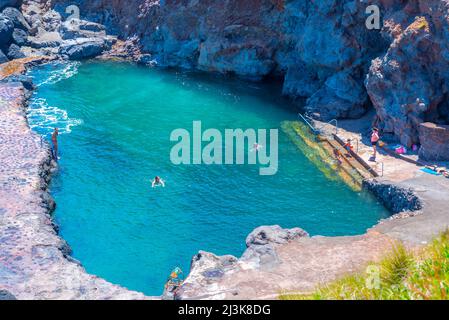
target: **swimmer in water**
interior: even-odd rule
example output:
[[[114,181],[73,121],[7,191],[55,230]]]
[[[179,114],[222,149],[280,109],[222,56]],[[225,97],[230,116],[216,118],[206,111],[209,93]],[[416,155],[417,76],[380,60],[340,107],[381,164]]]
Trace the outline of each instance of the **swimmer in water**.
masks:
[[[158,176],[156,176],[152,182],[152,188],[154,188],[158,186],[159,186],[165,187],[165,182]]]
[[[263,146],[257,143],[254,143],[253,148],[251,151],[251,152],[255,152],[260,151],[263,147]]]

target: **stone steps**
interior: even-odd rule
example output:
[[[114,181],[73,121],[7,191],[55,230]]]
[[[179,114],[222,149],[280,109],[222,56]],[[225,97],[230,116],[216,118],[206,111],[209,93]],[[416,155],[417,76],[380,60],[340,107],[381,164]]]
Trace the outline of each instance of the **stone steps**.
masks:
[[[348,163],[344,162],[343,165],[338,165],[333,152],[335,146],[322,136],[316,136],[304,123],[297,121],[292,122],[286,122],[282,124],[282,129],[310,161],[315,164],[320,171],[330,180],[339,180],[344,182],[352,189],[357,192],[361,191],[362,188],[363,176]]]

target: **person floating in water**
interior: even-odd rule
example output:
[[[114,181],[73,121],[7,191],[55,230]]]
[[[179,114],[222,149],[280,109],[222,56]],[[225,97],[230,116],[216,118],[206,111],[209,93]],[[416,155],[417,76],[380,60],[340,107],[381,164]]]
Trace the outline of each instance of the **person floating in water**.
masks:
[[[371,137],[371,142],[373,149],[373,154],[371,159],[369,160],[373,161],[376,161],[377,153],[377,146],[379,142],[380,138],[379,134],[379,130],[377,128],[373,128],[373,131]]]
[[[51,138],[52,142],[52,147],[53,145],[52,151],[53,157],[55,161],[58,161],[59,158],[58,153],[58,138],[59,132],[58,128],[55,128],[52,134]]]
[[[152,182],[152,188],[154,188],[160,186],[165,187],[165,182],[158,176],[156,176]]]

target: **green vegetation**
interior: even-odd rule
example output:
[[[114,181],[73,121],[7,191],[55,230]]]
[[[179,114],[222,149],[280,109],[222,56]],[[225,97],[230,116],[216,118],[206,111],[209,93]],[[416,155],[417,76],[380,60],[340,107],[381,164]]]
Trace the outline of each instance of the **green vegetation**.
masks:
[[[439,237],[431,244],[418,253],[409,252],[403,245],[396,245],[392,251],[379,263],[371,264],[364,273],[349,276],[317,289],[315,293],[308,295],[284,294],[279,297],[283,300],[304,300],[309,299],[322,300],[449,300],[449,230]]]

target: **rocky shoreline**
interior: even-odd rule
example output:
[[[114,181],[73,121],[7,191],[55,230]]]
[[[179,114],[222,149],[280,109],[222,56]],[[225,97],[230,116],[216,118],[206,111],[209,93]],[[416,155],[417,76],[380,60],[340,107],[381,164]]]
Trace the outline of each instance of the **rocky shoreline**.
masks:
[[[241,258],[230,256],[219,257],[211,253],[201,252],[193,258],[191,272],[176,297],[180,299],[275,299],[282,293],[308,293],[313,291],[316,287],[344,276],[352,272],[362,272],[372,262],[379,260],[397,241],[412,249],[418,249],[449,227],[449,216],[446,211],[445,200],[449,195],[449,185],[445,180],[425,175],[399,183],[394,183],[384,179],[367,181],[365,187],[396,213],[370,229],[364,235],[345,237],[311,237],[302,229],[285,230],[277,226],[259,228],[249,235],[246,242],[247,249]]]
[[[2,220],[0,229],[2,249],[0,253],[1,266],[0,283],[1,296],[8,298],[29,299],[144,299],[151,298],[109,283],[93,275],[88,275],[79,263],[70,257],[70,249],[66,242],[57,235],[58,228],[53,222],[51,217],[55,204],[48,192],[48,185],[56,165],[51,159],[48,145],[28,127],[25,110],[30,92],[19,82],[0,83],[2,150],[2,167],[7,169],[14,156],[19,155],[14,164],[20,168],[22,163],[28,169],[24,172],[2,170],[0,211]],[[326,279],[331,280],[349,271],[359,270],[365,264],[378,258],[395,241],[407,239],[387,234],[393,229],[392,223],[414,218],[418,215],[428,211],[426,196],[419,195],[409,186],[409,182],[402,184],[374,180],[365,182],[365,188],[371,192],[396,215],[374,227],[365,235],[354,237],[309,237],[306,231],[299,228],[288,230],[275,226],[259,227],[247,237],[247,250],[241,258],[230,256],[218,257],[211,253],[201,252],[192,259],[191,272],[175,298],[180,299],[223,299],[274,298],[283,290],[309,290]],[[323,255],[332,263],[341,262],[338,269],[314,270],[320,255],[336,245],[339,252]],[[418,238],[430,239],[449,224],[446,217],[442,216],[444,223],[438,225],[438,230],[422,233]],[[299,271],[300,278],[288,285],[286,279],[292,279],[288,272],[298,271],[298,267],[308,269],[307,277]],[[302,255],[314,258],[307,261],[294,261]],[[420,246],[420,242],[405,240],[412,246]],[[233,283],[239,279],[245,279],[245,285]],[[24,225],[18,223],[17,217],[25,218]],[[39,222],[30,228],[28,220]],[[279,277],[279,268],[288,275]],[[23,132],[23,136],[16,136],[17,129]],[[169,294],[159,298],[174,298]],[[37,62],[47,62],[46,58]],[[26,65],[34,65],[26,60]],[[260,283],[264,283],[263,290]],[[305,241],[306,246],[301,248]]]
[[[29,299],[149,299],[142,294],[130,291],[92,275],[87,274],[79,263],[69,256],[71,251],[67,243],[56,234],[58,229],[51,217],[55,204],[48,191],[48,185],[56,164],[52,161],[48,144],[29,128],[25,110],[29,93],[19,81],[9,83],[0,83],[0,232],[0,297],[6,298]]]

